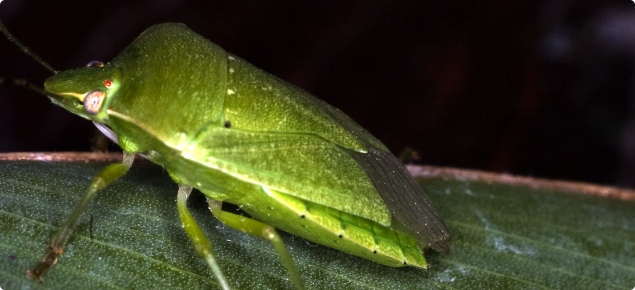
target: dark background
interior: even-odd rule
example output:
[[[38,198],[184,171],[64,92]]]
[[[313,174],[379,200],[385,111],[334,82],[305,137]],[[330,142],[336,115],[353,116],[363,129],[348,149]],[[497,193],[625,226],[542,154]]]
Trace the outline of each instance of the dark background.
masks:
[[[46,1],[4,0],[0,5],[0,18],[15,36],[59,71],[82,66],[92,60],[109,61],[147,27],[162,22],[183,22],[196,32],[259,67],[312,93],[345,112],[382,141],[397,155],[406,147],[414,148],[422,156],[418,163],[477,169],[540,177],[629,186],[635,185],[635,118],[633,60],[635,56],[635,4],[629,0],[513,1],[295,1],[133,1]],[[92,124],[51,104],[48,99],[24,89],[5,85],[0,87],[0,152],[33,151],[89,151],[97,133]],[[25,78],[38,85],[51,74],[6,40],[0,39],[0,76]]]

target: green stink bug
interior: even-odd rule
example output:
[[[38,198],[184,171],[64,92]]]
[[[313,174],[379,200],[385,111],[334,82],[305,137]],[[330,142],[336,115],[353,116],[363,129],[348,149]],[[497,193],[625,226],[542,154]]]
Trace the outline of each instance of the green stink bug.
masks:
[[[71,232],[99,190],[127,172],[138,154],[165,168],[179,185],[177,204],[182,223],[200,255],[205,259],[223,288],[230,288],[211,251],[211,246],[189,213],[186,203],[193,187],[204,193],[214,216],[231,227],[271,241],[282,260],[295,286],[302,289],[302,281],[292,259],[274,228],[278,228],[311,241],[388,266],[428,267],[423,255],[425,247],[448,253],[449,233],[428,199],[406,170],[382,143],[338,110],[298,88],[263,72],[198,35],[182,24],[168,23],[152,26],[109,63],[92,63],[87,67],[56,73],[45,82],[46,93],[55,104],[91,121],[124,150],[124,162],[109,166],[94,177],[86,195],[49,244],[50,252],[28,275],[37,280],[56,263]],[[236,204],[253,218],[243,217],[221,210],[222,202]]]

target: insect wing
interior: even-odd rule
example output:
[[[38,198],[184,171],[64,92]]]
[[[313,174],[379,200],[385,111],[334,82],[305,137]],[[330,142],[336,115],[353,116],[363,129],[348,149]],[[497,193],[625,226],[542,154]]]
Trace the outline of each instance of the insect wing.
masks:
[[[345,183],[350,182],[351,186],[348,190],[340,191],[345,187],[335,188],[320,188],[320,192],[330,194],[316,199],[313,192],[307,191],[292,193],[292,184],[286,184],[285,192],[310,201],[318,200],[321,204],[365,217],[371,217],[366,212],[354,205],[342,205],[343,200],[336,196],[343,194],[357,204],[356,196],[367,196],[371,191],[378,194],[394,218],[387,223],[410,235],[422,244],[442,252],[448,252],[449,233],[428,198],[399,161],[382,143],[342,112],[308,93],[269,74],[258,69],[240,58],[230,55],[228,62],[228,91],[225,104],[225,117],[230,120],[233,128],[262,132],[270,132],[311,135],[322,138],[324,148],[299,145],[295,153],[289,146],[287,154],[313,154],[315,158],[323,158],[305,165],[307,158],[298,155],[290,159],[280,156],[267,162],[278,162],[288,167],[283,170],[276,169],[267,174],[270,179],[276,173],[290,174],[297,168],[306,169],[308,174],[319,174],[319,181],[297,174],[293,182],[299,182],[305,187],[315,187],[320,182],[325,185],[323,178],[333,178]],[[277,182],[285,179],[282,177],[267,184],[275,189]],[[339,156],[331,158],[335,151],[339,154],[346,153],[349,158]],[[363,188],[358,185],[370,183],[374,189]],[[328,175],[323,172],[332,172],[337,174]],[[383,219],[376,220],[386,225]],[[336,146],[338,150],[332,149],[324,150]],[[350,165],[353,160],[357,165]],[[356,209],[345,209],[352,206]],[[323,164],[319,162],[331,162]]]
[[[345,149],[315,135],[267,133],[253,132],[210,125],[206,130],[202,130],[193,141],[192,145],[182,151],[181,156],[210,168],[215,168],[241,180],[257,184],[312,202],[364,217],[387,226],[391,225],[391,216],[382,199],[364,171],[348,153],[349,149]]]
[[[375,186],[387,206],[394,217],[393,222],[393,228],[406,232],[421,243],[440,252],[448,253],[450,236],[448,230],[427,196],[411,176],[407,170],[393,154],[370,146],[368,153],[349,152],[351,156],[359,163]]]

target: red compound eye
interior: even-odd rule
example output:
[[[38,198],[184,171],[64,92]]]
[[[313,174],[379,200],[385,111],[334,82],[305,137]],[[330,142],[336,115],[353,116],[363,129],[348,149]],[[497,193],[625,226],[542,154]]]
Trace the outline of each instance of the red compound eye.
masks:
[[[110,87],[112,86],[112,82],[109,80],[105,80],[104,85],[109,88]]]

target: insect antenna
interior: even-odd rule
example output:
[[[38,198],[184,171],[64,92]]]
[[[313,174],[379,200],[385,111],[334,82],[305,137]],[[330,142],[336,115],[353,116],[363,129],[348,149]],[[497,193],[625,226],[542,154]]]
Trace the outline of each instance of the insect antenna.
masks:
[[[0,31],[2,31],[8,39],[14,43],[25,53],[30,56],[36,61],[55,74],[58,72],[28,48],[21,43],[9,32],[1,21],[0,22]]]
[[[48,96],[45,90],[38,86],[25,79],[15,78],[8,79],[1,77],[0,78],[0,85],[4,85],[6,83],[8,84],[9,80],[12,80],[11,85],[22,87],[23,87],[39,94],[46,96]]]

